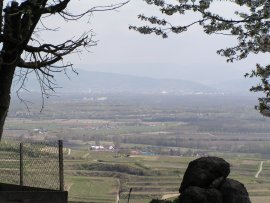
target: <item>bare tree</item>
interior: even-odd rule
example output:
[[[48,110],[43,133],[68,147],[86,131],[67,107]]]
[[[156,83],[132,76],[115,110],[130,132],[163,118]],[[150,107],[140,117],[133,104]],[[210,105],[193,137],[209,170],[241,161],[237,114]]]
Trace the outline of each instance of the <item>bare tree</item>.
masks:
[[[105,11],[117,9],[127,3],[127,2],[106,6],[90,8],[81,13],[77,14],[68,12],[67,8],[72,0],[26,0],[22,2],[13,1],[9,1],[4,4],[4,0],[0,0],[0,41],[1,45],[0,60],[0,141],[3,133],[3,128],[10,104],[10,95],[12,83],[15,74],[15,70],[19,68],[19,79],[21,83],[20,89],[24,88],[24,83],[29,73],[35,73],[40,85],[42,97],[49,95],[49,91],[54,91],[55,84],[53,79],[55,72],[64,72],[68,68],[72,68],[72,63],[64,63],[63,57],[69,54],[80,51],[81,47],[88,48],[97,44],[92,38],[92,34],[87,32],[83,33],[76,39],[73,38],[58,44],[43,43],[35,34],[40,31],[37,26],[41,24],[43,16],[47,18],[54,17],[56,13],[61,16],[67,22],[79,20],[84,17],[88,16],[97,11]],[[42,29],[49,30],[45,25]]]

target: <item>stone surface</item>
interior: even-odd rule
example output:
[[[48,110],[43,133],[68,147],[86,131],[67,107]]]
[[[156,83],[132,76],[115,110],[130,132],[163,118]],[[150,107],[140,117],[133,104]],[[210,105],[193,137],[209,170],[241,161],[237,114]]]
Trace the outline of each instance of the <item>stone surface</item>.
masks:
[[[182,192],[179,198],[179,203],[222,203],[222,196],[220,192],[216,189],[206,189],[194,186],[190,186],[192,187],[188,187],[183,193]]]
[[[181,193],[179,197],[179,202],[182,203],[251,203],[248,192],[243,184],[238,181],[231,179],[227,178],[230,172],[230,166],[228,162],[221,158],[215,157],[203,157],[190,162],[184,176],[179,191]]]
[[[216,179],[210,184],[209,188],[214,188],[218,189],[224,181],[226,179],[224,177],[220,177]]]
[[[222,184],[219,189],[222,195],[223,203],[251,203],[250,198],[249,200],[249,195],[244,185],[238,181],[231,179],[227,178]]]
[[[196,186],[202,188],[208,188],[214,180],[221,178],[221,177],[225,179],[229,174],[230,172],[230,164],[223,159],[218,157],[201,157],[189,163],[188,167],[184,175],[183,180],[180,187],[179,192],[183,194],[184,190],[191,186]]]

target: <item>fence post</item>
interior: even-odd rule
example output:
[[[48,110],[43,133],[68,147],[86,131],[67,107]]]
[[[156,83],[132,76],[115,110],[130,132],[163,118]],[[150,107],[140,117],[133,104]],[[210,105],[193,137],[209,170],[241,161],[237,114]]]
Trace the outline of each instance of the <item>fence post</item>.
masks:
[[[60,187],[60,191],[64,191],[64,177],[63,170],[64,172],[63,165],[63,142],[64,141],[60,140],[58,142],[59,147],[58,145],[59,149],[59,179]]]
[[[128,199],[127,203],[129,203],[131,195],[132,189],[131,187],[128,195]]]
[[[23,170],[23,143],[20,143],[20,185],[23,186],[23,175],[24,177]]]

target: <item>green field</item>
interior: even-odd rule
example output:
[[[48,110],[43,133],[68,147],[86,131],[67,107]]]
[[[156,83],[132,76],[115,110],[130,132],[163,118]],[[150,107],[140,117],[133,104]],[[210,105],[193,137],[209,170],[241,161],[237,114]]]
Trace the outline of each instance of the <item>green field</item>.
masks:
[[[65,186],[69,193],[69,202],[99,202],[107,203],[116,202],[119,197],[121,203],[126,203],[131,189],[130,203],[147,203],[152,199],[161,199],[164,195],[177,194],[184,173],[190,161],[201,156],[215,156],[222,157],[231,164],[231,177],[244,183],[254,203],[270,202],[270,129],[269,120],[262,117],[253,109],[253,103],[248,98],[212,95],[202,96],[173,96],[169,97],[158,95],[118,95],[107,94],[107,101],[85,101],[81,99],[88,95],[74,95],[65,99],[53,98],[45,110],[40,114],[40,108],[33,106],[31,112],[26,112],[24,107],[14,103],[10,110],[5,126],[4,136],[9,140],[23,141],[28,140],[43,141],[60,139],[64,141],[65,167]],[[6,173],[7,181],[17,182],[18,169],[13,170],[19,163],[9,161],[10,167],[0,167],[2,174]],[[92,145],[103,145],[107,150],[111,146],[115,146],[116,151],[88,151]],[[263,160],[262,170],[256,179],[255,177]],[[13,156],[11,152],[2,156]],[[42,180],[50,177],[43,175]],[[28,166],[29,169],[36,166]]]
[[[132,189],[130,203],[140,203],[149,202],[152,198],[161,199],[163,195],[178,193],[178,189],[182,178],[188,164],[194,157],[160,156],[147,156],[143,155],[129,156],[122,154],[107,152],[101,152],[73,150],[71,154],[66,157],[65,168],[66,166],[66,184],[69,191],[69,197],[70,201],[94,202],[115,202],[118,188],[118,179],[120,183],[120,202],[127,202],[130,187]],[[260,203],[262,199],[265,201],[270,198],[270,161],[264,159],[263,169],[257,179],[255,177],[262,159],[253,158],[231,157],[227,155],[226,160],[231,163],[231,173],[229,177],[244,183],[254,203]],[[139,169],[145,173],[142,175],[135,175],[128,172],[119,172],[119,170],[107,171],[103,168],[99,169],[101,164],[108,166],[120,164],[130,166],[128,167]],[[86,169],[77,167],[81,165],[88,166],[99,166],[99,167]],[[86,158],[82,158],[84,154],[89,154]]]
[[[96,177],[74,176],[67,176],[66,179],[66,188],[69,192],[69,201],[75,201],[96,202],[96,203],[103,202],[115,202],[118,186],[118,182],[116,179],[107,177]]]

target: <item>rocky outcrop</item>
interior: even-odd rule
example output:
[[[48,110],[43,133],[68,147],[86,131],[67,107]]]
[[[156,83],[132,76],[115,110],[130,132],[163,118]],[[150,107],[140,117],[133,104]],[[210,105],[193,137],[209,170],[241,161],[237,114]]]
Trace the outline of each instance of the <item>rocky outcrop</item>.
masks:
[[[221,158],[215,157],[203,157],[193,161],[189,163],[188,167],[184,175],[179,191],[181,193],[179,197],[179,203],[251,203],[248,193],[246,189],[243,184],[235,180],[227,178],[230,172],[230,164]]]
[[[219,189],[223,197],[223,203],[249,203],[252,201],[250,201],[248,193],[244,185],[238,181],[231,179],[227,178],[222,184]]]
[[[179,191],[181,193],[186,189],[191,186],[195,186],[203,188],[206,188],[210,186],[213,181],[220,178],[224,178],[224,179],[229,175],[230,171],[230,164],[223,159],[222,158],[214,157],[203,157],[198,159],[197,159],[189,163],[188,167],[184,175]]]
[[[192,187],[188,187],[180,196],[180,199],[179,197],[180,202],[191,203],[222,203],[222,196],[220,192],[216,189],[210,188],[212,189],[206,189],[194,186],[190,186]]]

